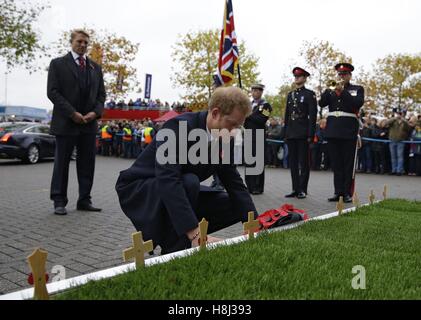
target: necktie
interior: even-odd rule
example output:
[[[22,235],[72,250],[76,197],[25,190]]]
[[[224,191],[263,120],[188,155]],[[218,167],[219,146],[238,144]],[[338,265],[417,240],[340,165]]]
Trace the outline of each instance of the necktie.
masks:
[[[79,56],[78,58],[79,62],[79,66],[81,70],[84,70],[86,66],[86,62],[84,57],[83,56]]]

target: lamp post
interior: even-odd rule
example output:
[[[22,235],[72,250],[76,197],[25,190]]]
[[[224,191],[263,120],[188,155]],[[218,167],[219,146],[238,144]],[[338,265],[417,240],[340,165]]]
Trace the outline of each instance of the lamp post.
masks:
[[[5,105],[7,108],[8,100],[7,94],[8,92],[8,74],[6,69],[5,76]]]

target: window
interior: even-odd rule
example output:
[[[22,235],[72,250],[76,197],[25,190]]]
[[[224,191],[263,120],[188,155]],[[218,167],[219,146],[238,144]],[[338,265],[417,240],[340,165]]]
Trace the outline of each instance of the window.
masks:
[[[50,134],[50,130],[49,127],[45,126],[41,126],[43,127],[39,127],[41,132],[41,133],[46,134],[50,135],[48,134]]]
[[[0,134],[10,133],[24,129],[27,125],[23,124],[17,124],[5,123],[1,124],[0,122]]]
[[[36,134],[42,133],[40,129],[40,127],[33,127],[29,129],[25,132],[29,133],[33,133]]]

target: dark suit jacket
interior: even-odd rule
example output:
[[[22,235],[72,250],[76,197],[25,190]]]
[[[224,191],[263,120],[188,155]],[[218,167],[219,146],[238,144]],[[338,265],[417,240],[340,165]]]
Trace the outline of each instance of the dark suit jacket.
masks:
[[[81,92],[79,78],[78,66],[74,60],[70,51],[66,56],[55,59],[51,61],[48,74],[47,95],[54,105],[53,114],[51,125],[51,134],[56,135],[78,135],[82,133],[96,133],[97,129],[97,120],[85,125],[79,125],[73,122],[71,117],[74,112],[79,112],[85,115],[90,112],[95,112],[99,119],[102,115],[106,95],[105,91],[102,71],[100,66],[91,60],[87,58],[87,69],[89,73],[89,78],[90,92],[86,105],[81,106]]]
[[[234,165],[190,164],[173,164],[161,165],[156,160],[157,149],[163,142],[157,142],[156,136],[153,141],[138,158],[132,167],[121,173],[116,185],[116,190],[118,194],[123,212],[131,219],[137,230],[142,231],[145,239],[152,239],[156,245],[166,241],[165,238],[168,234],[176,232],[180,237],[197,226],[198,220],[183,186],[183,175],[191,173],[196,175],[202,183],[216,173],[229,194],[233,210],[246,221],[248,212],[256,211],[253,201],[238,172]],[[188,133],[196,128],[206,130],[206,124],[207,112],[200,113],[187,113],[169,121],[164,125],[163,129],[171,129],[176,135],[178,144],[181,140],[178,136],[180,121],[186,121]],[[188,149],[196,142],[188,142]],[[177,147],[177,161],[179,156]]]

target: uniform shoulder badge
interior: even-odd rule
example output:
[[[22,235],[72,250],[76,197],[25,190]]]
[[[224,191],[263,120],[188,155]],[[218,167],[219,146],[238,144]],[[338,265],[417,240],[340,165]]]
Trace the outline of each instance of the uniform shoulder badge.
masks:
[[[267,117],[270,117],[271,113],[270,110],[265,110],[261,113]]]
[[[262,111],[261,111],[264,116],[269,117],[271,116],[271,107],[269,103],[265,103],[262,107]]]

